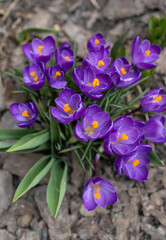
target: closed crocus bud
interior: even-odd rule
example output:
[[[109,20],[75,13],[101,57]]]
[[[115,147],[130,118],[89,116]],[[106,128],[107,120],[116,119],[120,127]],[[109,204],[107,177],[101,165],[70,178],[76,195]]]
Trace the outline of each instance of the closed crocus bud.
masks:
[[[151,69],[157,66],[156,65],[154,62],[159,58],[159,57],[161,49],[158,45],[151,45],[150,42],[151,41],[145,40],[140,43],[140,38],[138,35],[134,40],[132,44],[131,54],[132,56],[132,65],[135,67],[142,69]]]
[[[142,108],[144,111],[148,111],[156,113],[158,113],[166,111],[166,95],[164,93],[164,89],[162,88],[157,88],[159,89],[154,89],[149,91],[141,100],[141,104]]]
[[[70,45],[65,42],[66,43],[63,43],[61,47],[57,48],[55,54],[56,64],[60,66],[64,72],[68,71],[73,66],[74,62],[74,54],[71,48],[71,45]]]
[[[93,141],[99,138],[103,138],[109,133],[112,128],[113,123],[111,119],[109,118],[109,114],[105,112],[103,112],[101,108],[98,105],[94,104],[87,108],[81,121],[81,123],[77,122],[77,123],[74,130],[75,136],[81,141],[87,142],[89,140]]]
[[[148,172],[146,165],[150,163],[150,158],[146,155],[149,154],[152,150],[152,149],[150,145],[143,143],[141,143],[138,148],[135,152],[129,155],[118,156],[115,161],[115,168],[117,172],[121,175],[121,171],[122,169],[125,174],[125,175],[134,180],[139,181],[143,181],[147,180]]]
[[[125,87],[129,86],[135,83],[140,80],[141,76],[141,72],[138,70],[131,71],[131,67],[128,62],[125,58],[117,58],[117,59],[113,61],[110,68],[109,69],[111,77],[111,79],[113,83],[116,88]]]
[[[104,140],[103,145],[104,149],[108,154],[113,155],[115,153],[119,155],[131,154],[131,153],[137,149],[140,142],[140,133],[135,124],[133,120],[130,116],[124,116],[126,117],[122,117],[115,120],[113,124],[113,128],[111,130],[109,134]]]
[[[55,51],[55,41],[53,37],[51,36],[47,36],[42,42],[40,39],[36,38],[32,40],[32,44],[27,44],[23,45],[23,50],[25,55],[32,63],[36,63],[41,62],[46,63],[50,60],[53,55]]]
[[[93,210],[98,206],[102,208],[104,208],[108,205],[112,205],[114,204],[118,201],[118,197],[115,189],[113,185],[109,182],[104,179],[97,177],[93,177],[85,184],[83,192],[83,203],[85,207],[88,211],[92,211]]]
[[[61,123],[65,124],[69,124],[73,121],[79,119],[83,114],[85,110],[85,107],[83,103],[80,95],[75,93],[74,91],[68,88],[64,88],[64,90],[60,93],[59,97],[55,99],[55,102],[57,106],[57,109],[56,107],[52,107],[51,109],[51,113],[54,119]]]
[[[96,72],[91,67],[87,67],[84,72],[82,68],[77,68],[73,70],[73,77],[75,82],[83,93],[87,95],[90,99],[95,100],[101,99],[103,95],[102,92],[107,90],[110,88],[111,84],[110,77],[106,74],[100,73],[102,74],[96,74]]]
[[[54,65],[56,66],[50,67],[48,68],[47,73],[47,78],[49,83],[51,87],[57,89],[61,89],[65,87],[67,83],[68,82],[63,80],[64,78],[64,73],[62,69],[59,65]]]
[[[153,117],[146,122],[143,128],[144,132],[145,139],[158,144],[166,142],[166,128],[164,128],[165,118],[165,117],[158,115]]]
[[[34,103],[30,102],[27,105],[22,103],[14,103],[10,105],[10,111],[13,116],[13,119],[17,121],[18,121],[17,124],[18,126],[23,128],[31,126],[36,120],[38,113],[38,111]]]
[[[30,88],[38,90],[38,89],[42,88],[45,82],[45,67],[44,63],[39,63],[35,64],[36,63],[29,65],[31,66],[26,66],[23,71],[23,81],[27,87],[28,86]]]

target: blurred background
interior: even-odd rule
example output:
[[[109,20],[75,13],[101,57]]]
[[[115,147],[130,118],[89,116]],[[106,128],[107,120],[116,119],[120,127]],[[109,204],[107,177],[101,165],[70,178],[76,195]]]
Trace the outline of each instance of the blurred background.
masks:
[[[166,240],[166,169],[149,165],[149,181],[142,183],[130,180],[126,177],[116,174],[113,167],[113,159],[101,160],[98,166],[98,175],[110,181],[115,187],[118,193],[119,201],[116,205],[102,209],[98,208],[92,212],[88,212],[84,209],[81,196],[86,177],[74,155],[69,155],[69,176],[66,195],[59,213],[56,219],[51,216],[46,203],[46,189],[47,177],[37,186],[15,203],[11,203],[14,192],[20,181],[37,160],[41,158],[41,154],[19,154],[5,153],[0,155],[0,240],[12,240],[16,239],[27,240],[122,240]],[[166,17],[166,0],[101,0],[46,0],[18,0],[10,1],[0,0],[0,66],[1,70],[0,81],[0,128],[17,128],[8,109],[11,103],[25,101],[25,95],[12,94],[11,91],[17,89],[18,80],[11,76],[7,76],[4,71],[13,72],[15,68],[24,68],[27,62],[20,46],[36,37],[43,39],[47,34],[31,30],[29,34],[17,35],[27,28],[40,28],[57,30],[56,38],[59,42],[68,41],[77,43],[77,55],[81,58],[87,55],[86,44],[91,35],[101,32],[112,46],[122,34],[128,30],[123,43],[126,50],[126,56],[130,61],[130,48],[132,41],[139,34],[142,40],[148,38],[153,42],[162,46],[162,53],[155,72],[148,86],[152,88],[164,87],[166,92]],[[166,144],[155,146],[156,151],[163,163],[166,156]]]

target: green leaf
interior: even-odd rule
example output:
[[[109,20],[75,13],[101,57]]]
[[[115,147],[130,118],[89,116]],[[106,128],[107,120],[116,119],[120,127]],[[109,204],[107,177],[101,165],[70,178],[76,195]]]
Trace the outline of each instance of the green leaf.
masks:
[[[30,133],[34,133],[39,132],[39,131],[28,129],[17,129],[19,130],[11,129],[0,129],[0,140],[17,140],[26,135]]]
[[[52,117],[51,112],[51,107],[50,110],[50,127],[51,143],[51,150],[54,155],[55,151],[55,148],[59,150],[61,149],[61,141],[60,130],[59,123]]]
[[[16,37],[16,39],[20,42],[24,40],[27,35],[28,35],[32,32],[43,33],[57,33],[61,31],[49,29],[34,28],[29,28],[27,29],[26,29],[20,32]]]
[[[51,174],[47,189],[47,200],[48,206],[53,216],[56,217],[60,208],[60,207],[66,191],[67,175],[67,165],[65,161],[64,161],[61,160],[56,162],[51,171]]]
[[[159,158],[156,153],[152,151],[150,154],[147,155],[150,157],[151,161],[152,164],[162,167],[164,167],[164,165]]]
[[[14,196],[13,201],[14,202],[18,199],[24,194],[39,183],[42,178],[47,174],[53,165],[55,161],[55,159],[50,156],[46,156],[42,158],[28,171],[28,172],[23,179],[19,185],[16,191]]]
[[[48,129],[41,131],[37,133],[35,133],[29,134],[23,137],[18,141],[10,148],[6,151],[9,152],[14,152],[18,151],[23,150],[33,149],[47,142],[50,138],[50,134],[48,130],[46,130]]]
[[[0,149],[7,148],[13,145],[13,142],[6,142],[0,141]]]

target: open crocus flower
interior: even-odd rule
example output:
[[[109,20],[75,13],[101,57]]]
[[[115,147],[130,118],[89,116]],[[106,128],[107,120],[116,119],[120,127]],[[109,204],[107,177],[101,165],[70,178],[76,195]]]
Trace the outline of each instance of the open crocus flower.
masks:
[[[102,45],[103,47],[106,43],[106,41],[101,33],[97,33],[96,35],[92,35],[87,44],[87,48],[89,52],[95,52],[95,51],[100,49]],[[110,45],[110,44],[105,48],[108,52],[109,51]]]
[[[97,177],[93,177],[85,184],[83,192],[83,203],[85,207],[88,211],[94,210],[97,206],[97,205],[102,208],[104,208],[108,205],[112,205],[116,203],[118,201],[118,197],[115,189],[113,185],[109,182],[104,179]]]
[[[166,111],[166,95],[164,94],[162,93],[164,93],[164,89],[162,88],[157,88],[159,89],[154,89],[149,91],[141,100],[141,104],[142,108],[144,111],[148,111],[157,113],[161,112]]]
[[[64,72],[68,71],[73,66],[74,62],[74,54],[71,48],[70,49],[71,45],[66,43],[65,41],[61,46],[62,47],[57,48],[55,53],[56,63],[57,65],[61,65],[60,66]]]
[[[132,58],[132,65],[135,67],[142,69],[150,69],[155,67],[156,65],[154,62],[158,59],[160,54],[161,48],[157,45],[152,45],[151,46],[150,41],[146,40],[142,41],[142,43],[140,43],[140,37],[138,36],[133,40],[131,52]]]
[[[96,73],[97,74],[106,72],[106,70],[108,67],[111,61],[110,57],[109,59],[109,55],[108,51],[105,50],[103,46],[100,46],[102,47],[98,50],[94,52],[90,52],[87,57],[87,59],[84,58],[82,64],[82,65],[85,70],[88,66],[93,68]]]
[[[141,72],[139,70],[135,70],[131,72],[131,67],[126,59],[122,57],[123,58],[118,58],[112,62],[110,69],[111,79],[115,87],[117,88],[129,86],[135,83],[140,80],[141,76]]]
[[[90,98],[93,100],[97,100],[102,98],[103,94],[100,93],[109,89],[111,85],[111,82],[109,76],[106,74],[96,74],[95,72],[91,67],[87,67],[84,72],[81,68],[77,68],[73,70],[73,76],[75,83],[79,86],[80,90]]]
[[[63,81],[64,75],[64,73],[62,69],[59,65],[54,65],[56,66],[50,67],[48,68],[47,73],[47,77],[48,81],[50,84],[50,86],[56,89],[61,89],[65,87],[67,83],[67,81]]]
[[[112,128],[113,124],[112,120],[109,118],[109,114],[105,112],[103,112],[101,108],[98,105],[94,104],[87,108],[81,121],[81,124],[78,122],[75,127],[74,132],[75,132],[75,136],[81,141],[87,142],[89,140],[93,141],[99,138],[103,138],[109,133]]]
[[[31,66],[26,66],[23,71],[23,81],[25,84],[26,85],[30,88],[38,90],[39,89],[43,87],[45,80],[45,67],[44,63],[39,63],[35,64],[36,63],[29,65]]]
[[[113,124],[113,128],[109,134],[104,140],[103,145],[105,151],[109,154],[114,155],[114,153],[121,155],[131,154],[134,151],[138,148],[140,138],[140,134],[138,130],[135,126],[135,124],[133,120],[130,116],[124,116],[126,117],[117,118]]]
[[[32,40],[32,45],[28,44],[23,45],[23,50],[26,57],[33,63],[41,62],[46,63],[50,60],[53,55],[55,51],[55,42],[53,37],[51,36],[49,36],[42,40],[36,38]]]
[[[54,119],[61,123],[66,124],[70,124],[70,122],[78,119],[82,116],[85,110],[85,107],[83,103],[80,95],[75,93],[74,91],[68,88],[64,88],[64,90],[60,93],[59,97],[55,99],[55,102],[57,106],[57,109],[56,107],[52,107],[51,109],[51,113]]]
[[[165,117],[158,115],[157,115],[148,120],[145,124],[143,128],[144,132],[145,139],[158,144],[166,142],[166,128],[164,128],[165,118]]]
[[[29,101],[28,105],[21,103],[14,103],[10,105],[10,111],[13,116],[13,119],[17,121],[18,121],[17,124],[18,126],[23,128],[31,126],[36,120],[38,113],[38,111],[34,103],[30,102]]]
[[[150,158],[146,155],[149,154],[152,150],[152,149],[150,145],[143,143],[141,143],[136,151],[132,154],[128,155],[118,156],[115,161],[115,168],[117,172],[121,175],[121,169],[122,169],[126,176],[137,181],[143,181],[147,180],[148,172],[146,165],[150,163]]]

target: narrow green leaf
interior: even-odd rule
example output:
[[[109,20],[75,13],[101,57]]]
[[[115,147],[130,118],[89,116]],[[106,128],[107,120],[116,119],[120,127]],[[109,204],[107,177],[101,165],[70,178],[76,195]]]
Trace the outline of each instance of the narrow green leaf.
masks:
[[[13,145],[15,143],[11,142],[4,142],[0,141],[0,149],[7,148]]]
[[[155,152],[152,151],[150,154],[147,155],[151,158],[150,159],[152,164],[162,167],[164,167],[164,165]]]
[[[24,194],[39,183],[42,178],[47,174],[53,165],[55,161],[55,159],[50,156],[46,156],[42,158],[28,171],[28,172],[23,179],[19,185],[16,191],[14,196],[13,201],[14,202],[18,199]]]
[[[50,138],[50,134],[48,130],[46,129],[47,130],[43,130],[37,133],[35,133],[29,134],[23,137],[18,141],[10,148],[6,151],[9,152],[14,152],[22,150],[33,149],[47,142]]]
[[[11,129],[0,129],[0,140],[17,140],[26,135],[30,133],[35,133],[39,132],[39,131],[28,129],[17,129],[19,130]]]
[[[55,163],[51,171],[51,174],[47,189],[47,200],[48,206],[53,216],[56,217],[60,208],[60,207],[66,191],[67,175],[67,165],[65,161],[60,160]]]

